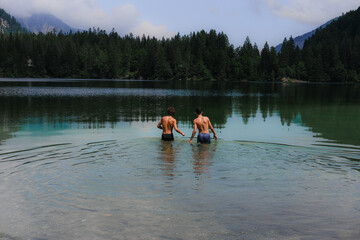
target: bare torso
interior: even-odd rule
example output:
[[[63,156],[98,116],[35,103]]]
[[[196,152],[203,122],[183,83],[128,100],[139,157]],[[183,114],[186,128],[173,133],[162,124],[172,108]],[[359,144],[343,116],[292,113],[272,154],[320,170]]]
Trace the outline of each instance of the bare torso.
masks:
[[[191,143],[197,131],[198,130],[199,130],[199,134],[204,133],[209,134],[209,128],[210,128],[214,135],[215,140],[217,140],[217,137],[214,129],[208,117],[202,116],[202,113],[197,115],[199,116],[195,119],[194,120],[194,129],[192,133],[192,135],[189,142]]]
[[[161,121],[162,126],[163,130],[163,134],[171,134],[173,129],[176,122],[176,120],[171,116],[166,116],[162,118]]]
[[[204,116],[200,116],[194,120],[194,122],[196,125],[199,131],[199,133],[209,133],[209,118]]]

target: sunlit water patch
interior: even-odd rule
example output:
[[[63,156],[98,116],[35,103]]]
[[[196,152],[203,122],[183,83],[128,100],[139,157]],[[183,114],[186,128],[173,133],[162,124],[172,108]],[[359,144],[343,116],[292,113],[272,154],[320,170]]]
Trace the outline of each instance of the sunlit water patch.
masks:
[[[195,96],[210,96],[217,97],[215,96],[239,97],[244,95],[236,91],[226,90],[228,91],[223,92],[204,90],[206,91],[196,90],[188,90],[158,89],[136,88],[129,89],[117,88],[95,88],[73,87],[38,87],[34,88],[30,87],[0,87],[0,92],[1,96],[33,97],[85,97],[108,96],[131,96],[154,97],[165,97],[184,96],[188,97]]]

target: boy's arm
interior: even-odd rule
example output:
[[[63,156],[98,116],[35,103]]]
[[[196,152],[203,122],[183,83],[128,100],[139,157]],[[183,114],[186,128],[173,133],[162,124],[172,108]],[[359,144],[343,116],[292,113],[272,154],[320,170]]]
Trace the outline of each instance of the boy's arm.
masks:
[[[162,124],[162,119],[161,119],[157,126],[157,128],[162,129],[163,129]]]
[[[210,118],[209,121],[209,126],[214,135],[215,140],[217,140],[217,136],[213,127],[210,121]]]
[[[175,131],[176,131],[182,135],[183,136],[185,136],[185,134],[183,133],[178,129],[176,119],[174,122],[174,127]]]
[[[192,135],[190,139],[189,143],[191,143],[195,135],[197,130],[197,126],[195,122],[195,119],[194,121],[194,129],[192,133]]]

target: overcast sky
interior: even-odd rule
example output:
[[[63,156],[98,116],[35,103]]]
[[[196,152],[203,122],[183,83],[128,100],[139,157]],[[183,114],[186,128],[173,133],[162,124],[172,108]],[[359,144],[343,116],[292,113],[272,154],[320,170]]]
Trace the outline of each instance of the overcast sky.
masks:
[[[183,35],[194,31],[214,29],[218,31],[222,31],[228,35],[230,42],[236,46],[242,45],[247,35],[252,41],[262,47],[266,40],[272,47],[283,41],[284,37],[301,35],[316,28],[331,19],[349,11],[357,9],[360,5],[360,0],[235,0],[184,0],[180,1],[170,0],[0,0],[0,8],[3,8],[11,14],[17,16],[29,16],[34,13],[49,13],[59,18],[72,27],[82,29],[97,27],[109,31],[113,28],[121,35],[131,32],[137,35],[149,35],[159,37],[170,37],[178,32]]]

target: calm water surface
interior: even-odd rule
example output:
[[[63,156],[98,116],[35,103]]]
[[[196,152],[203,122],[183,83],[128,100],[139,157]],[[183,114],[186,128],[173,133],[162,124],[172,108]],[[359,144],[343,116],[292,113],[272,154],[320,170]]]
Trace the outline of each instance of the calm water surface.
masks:
[[[0,239],[247,239],[360,239],[360,85],[292,84],[193,84],[184,82],[170,83],[158,81],[102,81],[54,80],[50,83],[40,79],[15,81],[0,80]],[[205,116],[209,116],[220,139],[208,145],[189,144],[195,106],[203,106]],[[186,133],[185,138],[176,133],[174,142],[161,142],[157,124],[169,105],[175,106],[179,129]]]

